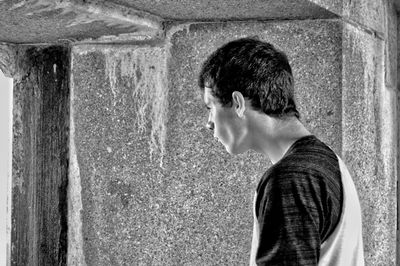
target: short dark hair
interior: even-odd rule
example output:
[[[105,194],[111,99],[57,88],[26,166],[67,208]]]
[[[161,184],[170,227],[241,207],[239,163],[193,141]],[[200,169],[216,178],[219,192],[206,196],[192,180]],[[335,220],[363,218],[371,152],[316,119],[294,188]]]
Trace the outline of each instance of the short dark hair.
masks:
[[[284,118],[292,116],[299,118],[300,116],[296,108],[294,97],[294,82],[291,68],[286,55],[269,43],[258,40],[254,38],[242,38],[228,43],[219,48],[209,56],[203,64],[199,76],[198,85],[203,91],[205,87],[210,88],[214,97],[218,98],[221,104],[225,106],[232,103],[232,92],[237,91],[241,92],[245,98],[250,99],[253,108],[273,117]]]

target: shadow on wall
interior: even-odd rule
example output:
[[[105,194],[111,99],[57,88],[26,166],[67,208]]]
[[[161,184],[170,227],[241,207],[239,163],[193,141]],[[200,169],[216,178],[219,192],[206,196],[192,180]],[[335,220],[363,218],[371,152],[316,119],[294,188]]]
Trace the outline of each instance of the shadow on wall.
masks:
[[[11,198],[11,159],[12,113],[12,96],[13,80],[4,76],[4,75],[0,70],[0,149],[0,222],[0,265],[9,265],[5,263],[8,259],[9,250],[8,249],[10,241],[11,219],[10,209],[11,203],[6,201]]]

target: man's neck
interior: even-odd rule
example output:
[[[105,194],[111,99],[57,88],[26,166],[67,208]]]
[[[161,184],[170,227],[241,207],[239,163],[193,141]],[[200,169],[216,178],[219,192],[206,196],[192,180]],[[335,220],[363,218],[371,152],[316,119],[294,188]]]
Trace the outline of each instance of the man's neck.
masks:
[[[258,121],[252,130],[253,134],[253,149],[268,156],[273,164],[282,159],[282,158],[289,149],[298,139],[311,134],[297,118],[289,118],[286,120],[282,120],[270,117],[262,118],[263,121]]]

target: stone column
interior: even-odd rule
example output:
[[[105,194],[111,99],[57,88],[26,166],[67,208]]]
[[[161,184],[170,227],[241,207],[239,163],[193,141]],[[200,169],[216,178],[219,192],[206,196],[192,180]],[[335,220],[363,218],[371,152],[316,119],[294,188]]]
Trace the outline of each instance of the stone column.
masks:
[[[366,265],[396,265],[396,252],[398,252],[396,237],[397,223],[397,185],[398,144],[397,78],[397,16],[394,1],[372,0],[310,0],[339,15],[343,23],[343,54],[342,75],[343,109],[342,126],[343,150],[342,155],[350,168],[359,191],[363,213],[363,222],[365,257]]]
[[[66,265],[67,243],[67,233],[68,229],[67,218],[67,210],[68,160],[69,100],[69,50],[63,47],[55,47],[19,49],[21,54],[17,76],[14,80],[13,123],[12,198],[11,265]]]

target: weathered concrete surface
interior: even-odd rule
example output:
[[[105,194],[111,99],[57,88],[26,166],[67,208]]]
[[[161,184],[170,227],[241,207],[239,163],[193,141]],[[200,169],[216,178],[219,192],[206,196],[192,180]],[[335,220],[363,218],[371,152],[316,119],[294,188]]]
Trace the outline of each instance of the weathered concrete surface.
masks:
[[[366,30],[374,32],[375,30],[378,34],[383,35],[385,28],[385,22],[386,8],[387,2],[394,2],[391,0],[309,0],[309,1],[317,4],[338,15],[351,22],[361,25]]]
[[[249,0],[204,0],[200,1],[192,0],[179,1],[175,0],[154,0],[150,1],[146,0],[110,0],[113,2],[139,10],[142,10],[162,17],[166,20],[215,21],[259,19],[265,20],[278,19],[294,19],[317,18],[331,18],[335,16],[332,13],[307,0]],[[102,0],[102,2],[111,2],[108,0]]]
[[[100,4],[95,1],[71,0],[47,0],[25,1],[4,0],[0,2],[0,42],[17,43],[44,43],[48,42],[52,43],[69,41],[71,42],[89,39],[95,39],[103,36],[127,33],[140,36],[154,36],[158,35],[161,29],[161,19],[156,16],[121,6],[111,4],[106,2]]]
[[[171,43],[136,46],[75,46],[72,51],[71,104],[72,109],[70,169],[71,176],[70,201],[74,201],[69,222],[72,231],[69,246],[80,247],[67,256],[70,265],[244,265],[248,262],[252,225],[252,198],[257,181],[270,165],[267,159],[253,153],[232,157],[212,137],[204,125],[207,117],[196,82],[199,65],[212,50],[226,41],[247,35],[258,35],[288,52],[298,81],[296,93],[304,121],[310,129],[339,152],[341,151],[341,31],[341,23],[337,21],[297,21],[293,23],[247,23],[199,24],[170,28]]]
[[[343,156],[352,172],[359,194],[363,211],[363,228],[366,265],[395,265],[396,251],[396,203],[396,158],[397,154],[396,109],[396,92],[385,87],[384,58],[385,42],[349,24],[345,24],[343,39],[343,120],[342,124]]]
[[[67,140],[68,136],[69,68],[69,51],[62,47],[49,47],[47,48],[31,48],[27,50],[22,58],[25,72],[21,73],[21,78],[14,80],[13,127],[12,193],[11,265],[66,265],[67,243],[67,214],[68,157]]]
[[[386,87],[394,89],[397,87],[397,77],[398,79],[397,70],[398,60],[397,56],[397,52],[398,48],[397,41],[398,36],[397,29],[398,22],[397,13],[393,1],[387,1],[386,5],[385,28],[384,37],[385,35],[385,83]]]
[[[12,78],[15,74],[16,76],[17,68],[17,48],[15,45],[5,44],[1,44],[0,42],[0,70],[6,76]]]

